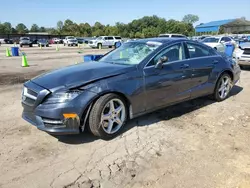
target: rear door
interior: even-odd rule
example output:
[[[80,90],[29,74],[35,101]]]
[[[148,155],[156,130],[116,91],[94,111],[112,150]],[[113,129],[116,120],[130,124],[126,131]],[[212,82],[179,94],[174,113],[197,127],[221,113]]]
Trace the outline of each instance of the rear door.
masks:
[[[190,68],[192,70],[190,86],[191,88],[191,95],[192,99],[194,97],[201,96],[210,92],[213,87],[213,84],[209,82],[211,74],[219,62],[219,56],[213,52],[213,50],[208,47],[206,47],[197,43],[190,42],[186,42],[186,48],[187,52],[189,55],[188,59]]]
[[[190,88],[189,84],[190,80],[190,71],[189,66],[185,58],[184,49],[184,45],[179,42],[163,49],[160,53],[153,58],[144,69],[144,75],[145,87],[147,98],[146,105],[146,109],[149,110],[155,109],[163,106],[190,98]],[[163,64],[162,69],[154,68],[159,59],[164,56],[167,56],[169,60]]]
[[[103,39],[103,44],[101,45],[105,46],[109,46],[109,42],[108,37],[103,37],[104,41]]]

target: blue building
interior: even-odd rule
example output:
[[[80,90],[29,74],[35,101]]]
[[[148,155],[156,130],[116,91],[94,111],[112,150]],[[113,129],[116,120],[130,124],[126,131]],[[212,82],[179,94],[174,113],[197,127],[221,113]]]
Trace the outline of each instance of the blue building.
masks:
[[[226,20],[214,21],[202,24],[199,25],[195,27],[195,32],[199,34],[203,34],[206,33],[204,34],[213,33],[218,33],[220,29],[221,26],[228,24],[235,21],[237,19],[228,19]]]

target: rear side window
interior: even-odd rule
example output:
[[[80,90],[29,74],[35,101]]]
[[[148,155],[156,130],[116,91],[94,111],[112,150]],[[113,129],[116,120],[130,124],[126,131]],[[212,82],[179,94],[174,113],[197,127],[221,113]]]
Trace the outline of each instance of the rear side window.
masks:
[[[120,40],[122,38],[120,37],[116,37],[114,38]]]
[[[114,40],[114,38],[112,37],[108,37],[108,40]]]
[[[189,51],[190,58],[194,58],[203,57],[210,56],[210,50],[205,48],[205,47],[200,46],[200,45],[189,43],[187,43],[188,53]]]

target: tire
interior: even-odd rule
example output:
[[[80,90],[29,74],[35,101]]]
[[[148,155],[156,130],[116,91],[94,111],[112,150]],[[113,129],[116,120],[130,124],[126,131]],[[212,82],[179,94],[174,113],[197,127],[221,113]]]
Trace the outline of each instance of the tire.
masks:
[[[245,68],[245,66],[241,65],[239,65],[241,70],[244,70]]]
[[[233,85],[232,83],[232,79],[230,75],[226,73],[225,73],[221,75],[216,84],[215,91],[214,89],[213,99],[217,101],[218,102],[220,102],[224,100],[228,97]],[[225,82],[226,78],[228,81],[228,85],[224,85],[224,86],[223,88],[222,85],[223,82],[221,81],[223,80],[225,84]],[[224,90],[222,90],[222,88],[226,89]],[[222,92],[224,92],[223,96],[222,93]]]
[[[22,47],[24,46],[20,44],[21,49]]]
[[[30,44],[29,47],[32,47],[34,45]]]
[[[93,134],[103,139],[110,139],[115,137],[121,131],[127,120],[128,114],[127,106],[123,98],[118,95],[114,94],[107,94],[105,95],[100,97],[94,104],[89,116],[89,128],[92,133]],[[112,103],[114,108],[110,108],[110,107],[111,102]],[[106,118],[103,121],[102,118]],[[119,124],[116,122],[118,120]],[[120,111],[117,110],[119,109]]]
[[[97,44],[97,49],[98,49],[102,48],[102,44],[100,43]]]
[[[216,49],[218,48],[214,47],[215,50],[218,50]]]
[[[66,46],[65,42],[64,45],[65,46]]]

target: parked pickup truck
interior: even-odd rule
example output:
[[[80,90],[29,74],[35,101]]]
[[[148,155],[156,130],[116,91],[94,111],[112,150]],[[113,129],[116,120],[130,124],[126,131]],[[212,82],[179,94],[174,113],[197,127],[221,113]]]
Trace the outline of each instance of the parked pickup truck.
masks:
[[[122,40],[120,36],[101,36],[97,38],[89,41],[88,43],[90,47],[95,48],[109,47],[110,49],[112,46],[116,46],[117,41],[118,42],[122,42]]]
[[[64,44],[64,46],[77,46],[78,44],[78,43],[77,39],[73,36],[66,36],[63,42]]]
[[[24,47],[22,46],[26,45],[30,47],[32,47],[32,42],[29,37],[21,37],[19,41],[19,43],[20,47]]]

